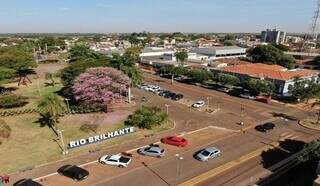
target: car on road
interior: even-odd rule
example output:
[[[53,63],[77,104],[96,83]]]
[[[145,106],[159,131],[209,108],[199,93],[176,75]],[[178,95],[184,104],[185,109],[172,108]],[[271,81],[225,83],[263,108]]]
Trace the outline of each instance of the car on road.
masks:
[[[161,139],[161,141],[162,143],[176,146],[180,147],[184,147],[188,145],[188,141],[184,138],[177,136],[169,136],[171,137],[166,137]]]
[[[205,104],[205,102],[203,101],[199,101],[195,102],[193,105],[192,103],[192,107],[196,108],[200,108],[204,106]]]
[[[89,176],[89,172],[86,170],[82,168],[75,165],[65,165],[61,167],[56,171],[59,173],[59,174],[70,178],[76,181],[80,181],[85,179]]]
[[[239,97],[252,100],[255,100],[257,98],[255,96],[250,94],[251,93],[242,93],[238,95],[240,96]]]
[[[200,161],[207,161],[214,158],[221,156],[221,152],[218,148],[214,147],[210,147],[206,148],[202,150],[195,155],[195,158]]]
[[[173,99],[171,100],[178,101],[183,98],[183,95],[181,94],[176,94],[170,98]]]
[[[22,179],[18,181],[13,184],[13,186],[42,186],[41,184],[37,182],[32,180],[33,179]]]
[[[262,132],[267,132],[269,130],[273,130],[271,129],[275,128],[275,124],[273,123],[272,123],[269,122],[264,124],[258,125],[255,127],[255,130]]]
[[[139,154],[144,155],[155,157],[161,158],[162,157],[165,155],[165,150],[162,148],[158,146],[150,145],[151,146],[144,147],[139,149],[138,152]]]
[[[131,159],[127,157],[119,155],[105,155],[103,156],[99,159],[99,161],[102,165],[103,164],[111,165],[120,167],[121,168],[127,167],[131,162]]]

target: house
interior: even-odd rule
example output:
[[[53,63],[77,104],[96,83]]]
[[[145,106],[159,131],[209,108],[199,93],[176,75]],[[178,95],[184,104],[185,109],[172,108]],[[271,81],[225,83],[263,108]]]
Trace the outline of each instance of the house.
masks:
[[[251,64],[246,64],[230,66],[225,67],[220,69],[216,68],[211,69],[214,74],[222,73],[235,75],[235,76],[239,77],[241,81],[252,78],[267,80],[273,82],[276,88],[275,93],[279,94],[283,96],[289,96],[289,87],[294,85],[294,81],[296,77],[298,77],[304,80],[314,80],[318,81],[319,76],[319,72],[311,70],[303,69],[296,69],[290,70],[281,66],[277,65],[270,65],[259,63],[249,63]]]

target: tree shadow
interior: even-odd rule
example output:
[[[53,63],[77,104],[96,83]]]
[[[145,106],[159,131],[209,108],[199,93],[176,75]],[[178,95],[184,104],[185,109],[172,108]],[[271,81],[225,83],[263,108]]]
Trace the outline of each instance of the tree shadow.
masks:
[[[287,139],[285,141],[281,141],[279,146],[275,148],[267,150],[262,152],[261,157],[262,158],[261,162],[264,168],[269,169],[270,169],[270,167],[296,153],[303,149],[306,143],[302,141]]]
[[[35,123],[39,123],[40,125],[40,127],[48,127],[54,132],[57,137],[58,135],[58,133],[56,129],[54,128],[55,124],[55,123],[59,123],[60,122],[56,120],[55,122],[54,119],[52,117],[47,114],[40,114],[41,117],[36,121],[35,122]]]
[[[18,89],[17,87],[4,87],[0,86],[0,94],[10,93]]]

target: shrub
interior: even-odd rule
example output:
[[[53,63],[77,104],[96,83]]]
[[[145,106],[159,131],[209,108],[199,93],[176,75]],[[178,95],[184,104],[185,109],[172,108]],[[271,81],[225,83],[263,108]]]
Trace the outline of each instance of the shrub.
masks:
[[[93,131],[91,132],[97,133],[98,125],[96,124],[83,124],[80,128],[81,131],[86,132]]]
[[[27,104],[28,102],[26,100],[27,98],[25,97],[13,94],[6,94],[1,96],[0,97],[0,108],[12,108],[21,107]]]
[[[9,125],[7,125],[5,121],[1,120],[0,121],[0,137],[5,138],[9,138],[11,131],[11,129]]]
[[[140,109],[136,110],[133,114],[129,116],[125,122],[125,125],[134,126],[136,126],[140,128],[149,129],[153,128],[155,126],[161,125],[162,123],[168,119],[168,115],[164,112],[158,107],[150,107],[142,106]]]

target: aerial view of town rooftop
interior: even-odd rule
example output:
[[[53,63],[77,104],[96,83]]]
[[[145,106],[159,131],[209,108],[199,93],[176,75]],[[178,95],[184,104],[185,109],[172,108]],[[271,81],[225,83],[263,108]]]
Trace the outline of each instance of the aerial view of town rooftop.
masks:
[[[2,0],[0,6],[0,186],[193,186],[320,186],[320,41],[319,34],[320,0],[223,0],[130,0],[64,0],[50,1],[30,0],[26,1]]]

